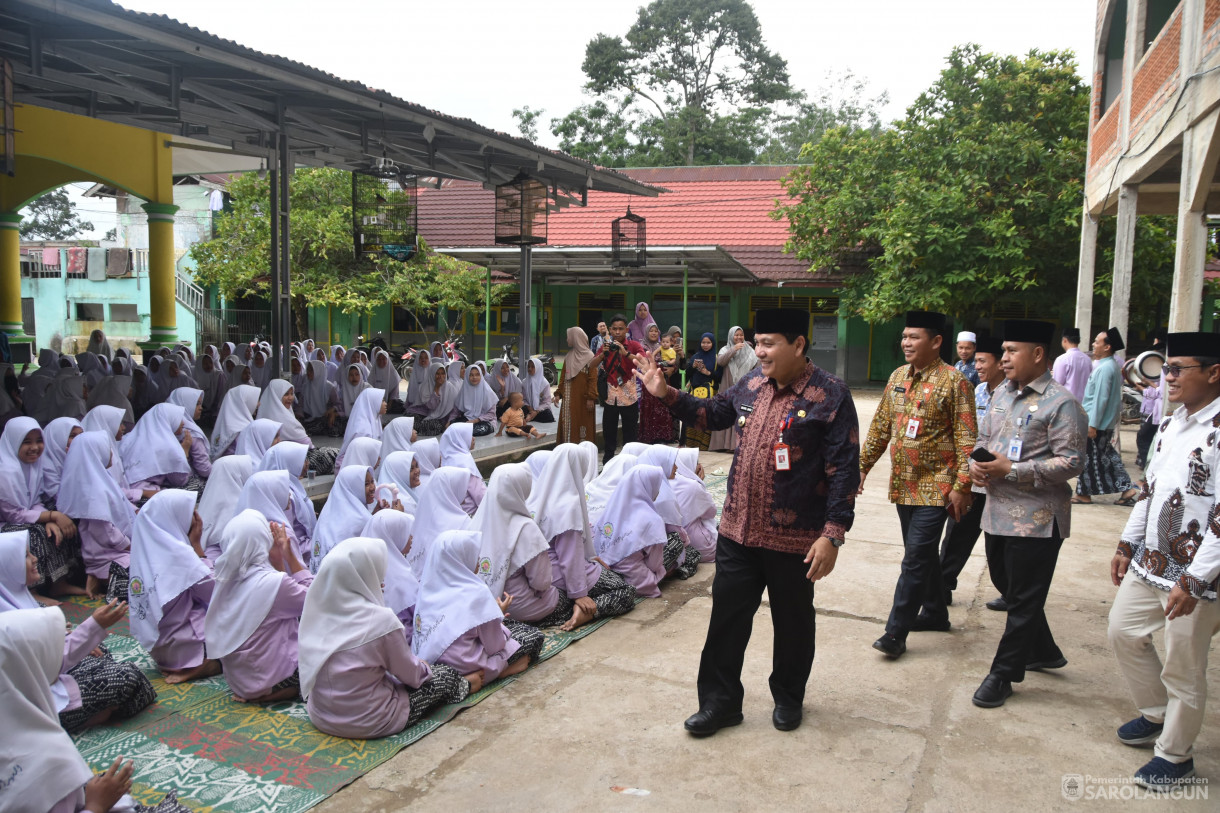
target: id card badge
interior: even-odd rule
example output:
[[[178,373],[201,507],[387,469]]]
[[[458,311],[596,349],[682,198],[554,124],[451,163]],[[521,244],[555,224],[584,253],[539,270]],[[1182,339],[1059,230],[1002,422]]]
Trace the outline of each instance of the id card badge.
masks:
[[[775,463],[777,471],[790,471],[790,463],[789,446],[783,443],[779,443],[774,446]]]
[[[1020,460],[1022,449],[1022,439],[1019,437],[1014,437],[1009,443],[1006,456],[1010,461],[1017,462]]]
[[[911,439],[917,438],[921,423],[921,419],[912,417],[908,419],[905,434],[906,438]]]

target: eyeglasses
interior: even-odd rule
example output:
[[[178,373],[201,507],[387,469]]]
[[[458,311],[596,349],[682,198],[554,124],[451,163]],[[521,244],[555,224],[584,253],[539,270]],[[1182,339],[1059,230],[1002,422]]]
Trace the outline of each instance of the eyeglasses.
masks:
[[[1208,365],[1195,364],[1197,365],[1178,365],[1164,364],[1161,369],[1164,376],[1171,376],[1176,377],[1180,375],[1183,370],[1197,368],[1202,368]]]

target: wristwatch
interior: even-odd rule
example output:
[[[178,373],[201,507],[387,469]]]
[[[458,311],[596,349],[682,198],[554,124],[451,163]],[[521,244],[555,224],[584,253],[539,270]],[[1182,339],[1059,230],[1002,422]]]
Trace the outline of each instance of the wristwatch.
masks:
[[[831,541],[833,546],[836,548],[842,547],[845,542],[845,538],[830,537],[826,537]]]

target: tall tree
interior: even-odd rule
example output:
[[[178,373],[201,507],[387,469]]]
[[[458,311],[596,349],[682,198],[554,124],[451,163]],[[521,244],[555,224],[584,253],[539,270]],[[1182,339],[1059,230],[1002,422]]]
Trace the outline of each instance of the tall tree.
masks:
[[[954,48],[938,81],[918,98],[893,130],[832,130],[804,152],[808,165],[793,171],[786,182],[791,201],[779,206],[774,216],[788,218],[791,238],[787,247],[815,269],[830,270],[865,265],[868,272],[848,274],[841,292],[841,312],[880,321],[910,308],[940,309],[970,320],[985,313],[996,299],[1018,294],[1040,312],[1055,317],[1074,297],[1089,96],[1070,52],[1031,52],[1024,58],[983,53],[976,45]]]
[[[566,130],[574,135],[596,133],[600,125],[616,123],[606,115],[615,109],[628,127],[610,130],[615,139],[634,133],[633,163],[718,163],[731,156],[757,152],[757,128],[743,133],[743,126],[757,122],[773,103],[793,97],[785,60],[766,47],[755,11],[746,0],[656,0],[639,9],[637,20],[623,37],[600,34],[588,43],[582,68],[588,78],[586,88],[595,102],[551,123],[557,135]]]
[[[77,206],[69,197],[66,190],[62,187],[43,195],[31,202],[23,212],[23,218],[19,231],[21,238],[32,240],[70,240],[82,233],[91,231],[95,228],[92,222],[81,220],[76,212]]]

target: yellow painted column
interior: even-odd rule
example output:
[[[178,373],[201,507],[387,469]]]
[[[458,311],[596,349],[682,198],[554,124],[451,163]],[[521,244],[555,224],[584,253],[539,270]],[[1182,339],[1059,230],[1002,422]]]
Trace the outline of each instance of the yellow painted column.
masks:
[[[9,335],[10,340],[24,338],[21,303],[20,258],[19,250],[20,238],[19,229],[21,218],[20,213],[0,213],[0,330]]]
[[[147,342],[140,345],[144,350],[154,350],[162,346],[171,346],[177,343],[175,302],[176,296],[176,268],[174,238],[174,215],[179,208],[172,204],[146,203],[141,207],[147,212],[149,236],[150,335]]]

